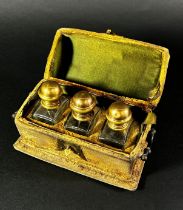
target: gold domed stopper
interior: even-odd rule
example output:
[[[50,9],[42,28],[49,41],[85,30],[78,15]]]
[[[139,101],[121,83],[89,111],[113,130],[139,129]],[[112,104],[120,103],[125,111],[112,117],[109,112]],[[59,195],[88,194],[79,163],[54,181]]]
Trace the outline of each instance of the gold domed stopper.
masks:
[[[110,105],[107,111],[106,115],[108,122],[109,127],[114,130],[121,130],[125,129],[128,125],[128,123],[132,118],[132,113],[129,106],[119,101],[120,102],[115,102]]]
[[[58,107],[60,103],[59,99],[62,94],[62,90],[60,86],[57,82],[50,80],[43,82],[40,87],[38,91],[38,94],[41,99],[41,104],[44,108],[49,109],[54,109],[58,108]]]
[[[87,121],[89,120],[91,116],[91,112],[95,106],[96,104],[96,97],[89,93],[90,92],[84,91],[79,91],[71,98],[70,102],[70,106],[72,110],[73,117],[78,120],[81,121]]]

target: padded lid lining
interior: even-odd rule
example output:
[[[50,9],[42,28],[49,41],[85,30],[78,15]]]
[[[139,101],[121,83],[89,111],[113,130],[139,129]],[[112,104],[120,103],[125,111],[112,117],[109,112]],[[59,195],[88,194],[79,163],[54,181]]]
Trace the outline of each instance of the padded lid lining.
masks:
[[[79,83],[102,90],[124,96],[145,100],[152,96],[153,91],[159,87],[160,78],[162,67],[162,59],[163,61],[162,53],[167,49],[157,46],[117,36],[113,38],[105,38],[108,37],[112,37],[113,35],[100,34],[95,36],[98,33],[91,32],[91,36],[87,33],[63,33],[55,47],[54,58],[52,61],[51,70],[53,72],[53,76],[63,79]]]

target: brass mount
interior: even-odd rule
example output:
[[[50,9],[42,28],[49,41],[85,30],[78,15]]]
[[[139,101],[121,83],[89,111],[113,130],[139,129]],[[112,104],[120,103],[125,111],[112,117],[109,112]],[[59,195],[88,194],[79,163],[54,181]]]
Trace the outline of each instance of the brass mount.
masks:
[[[50,80],[46,80],[48,81],[43,82],[40,87],[38,91],[38,94],[41,99],[41,104],[44,108],[49,109],[57,109],[60,104],[60,96],[61,96],[63,92],[60,86],[57,82]]]
[[[128,127],[130,120],[131,122],[132,117],[132,113],[129,106],[123,103],[124,102],[117,101],[119,102],[115,102],[110,105],[107,111],[106,116],[108,124],[109,127],[114,130],[123,130]]]
[[[86,121],[90,120],[92,115],[92,111],[96,105],[96,97],[88,92],[86,91],[79,91],[71,98],[70,102],[70,106],[72,110],[72,114],[75,119],[79,121]]]

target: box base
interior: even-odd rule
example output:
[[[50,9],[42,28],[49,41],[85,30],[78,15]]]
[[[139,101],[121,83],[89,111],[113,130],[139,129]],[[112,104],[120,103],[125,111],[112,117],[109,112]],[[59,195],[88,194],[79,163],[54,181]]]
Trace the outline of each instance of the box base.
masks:
[[[117,174],[112,174],[112,171],[110,174],[84,161],[83,162],[79,161],[72,159],[68,156],[61,154],[64,152],[54,151],[50,149],[41,148],[35,145],[31,142],[31,143],[26,139],[20,136],[13,146],[17,150],[21,152],[44,161],[52,164],[69,170],[83,175],[100,181],[117,187],[122,188],[133,191],[136,190],[139,182],[144,164],[144,162],[140,160],[138,161],[137,162],[135,167],[137,167],[138,174],[132,172],[132,176],[128,179],[124,179],[126,178],[121,176],[120,177],[115,175]]]

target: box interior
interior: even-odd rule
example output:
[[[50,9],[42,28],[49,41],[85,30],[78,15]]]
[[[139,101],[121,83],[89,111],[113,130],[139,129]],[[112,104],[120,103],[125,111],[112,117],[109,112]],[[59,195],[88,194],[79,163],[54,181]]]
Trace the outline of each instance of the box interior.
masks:
[[[132,151],[138,142],[140,135],[135,141],[132,146],[125,148],[124,150],[118,149],[114,147],[109,146],[102,143],[98,140],[98,136],[102,127],[103,127],[106,118],[104,114],[100,114],[100,120],[98,120],[94,130],[91,134],[90,136],[86,136],[80,135],[76,133],[70,132],[65,130],[63,126],[68,116],[67,113],[71,112],[70,111],[70,107],[65,113],[63,118],[58,124],[54,125],[49,125],[38,121],[31,118],[32,114],[31,114],[36,101],[37,101],[39,97],[38,98],[37,90],[39,87],[38,85],[34,91],[34,93],[28,101],[23,108],[22,117],[29,121],[27,122],[33,122],[35,126],[36,125],[42,126],[49,129],[62,133],[66,134],[70,136],[90,142],[112,150],[125,153],[128,154]],[[135,107],[131,107],[133,114],[133,118],[139,123],[140,127],[141,127],[143,123],[146,119],[148,114],[138,107],[134,106]],[[98,102],[97,106],[101,107],[102,112],[106,112],[105,111],[111,103],[115,101],[115,100],[101,96],[98,96],[97,99]],[[68,86],[68,82],[62,81],[60,81],[60,84],[63,84],[69,96],[72,98],[73,94],[83,89],[80,87],[72,86]],[[56,79],[57,83],[60,79]]]

